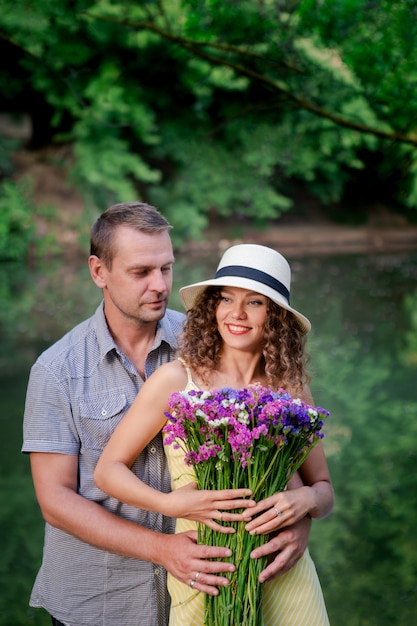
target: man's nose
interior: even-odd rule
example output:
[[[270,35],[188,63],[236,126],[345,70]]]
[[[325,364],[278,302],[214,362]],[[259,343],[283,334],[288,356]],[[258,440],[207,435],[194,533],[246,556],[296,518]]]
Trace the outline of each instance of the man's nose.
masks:
[[[150,277],[150,283],[149,288],[151,291],[155,291],[159,293],[166,291],[167,287],[163,274],[161,270],[154,270]]]

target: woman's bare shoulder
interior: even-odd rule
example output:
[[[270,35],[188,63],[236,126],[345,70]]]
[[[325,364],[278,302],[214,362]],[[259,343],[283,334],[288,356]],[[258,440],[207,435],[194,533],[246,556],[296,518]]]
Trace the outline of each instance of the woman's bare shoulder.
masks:
[[[171,387],[180,389],[185,387],[187,380],[187,374],[184,366],[182,362],[177,359],[176,360],[166,363],[158,367],[148,380],[149,383],[158,384],[162,383]]]

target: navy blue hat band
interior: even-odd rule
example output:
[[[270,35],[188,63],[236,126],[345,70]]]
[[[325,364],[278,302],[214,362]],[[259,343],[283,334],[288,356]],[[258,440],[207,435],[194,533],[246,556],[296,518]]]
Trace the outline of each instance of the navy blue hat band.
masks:
[[[223,267],[216,272],[215,279],[227,276],[234,276],[253,280],[263,284],[275,290],[285,297],[289,304],[290,293],[283,283],[262,271],[244,266],[236,265],[232,265]]]

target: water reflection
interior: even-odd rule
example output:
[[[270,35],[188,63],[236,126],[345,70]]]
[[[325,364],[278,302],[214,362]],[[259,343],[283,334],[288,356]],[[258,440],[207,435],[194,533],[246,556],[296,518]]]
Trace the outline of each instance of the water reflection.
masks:
[[[333,626],[377,626],[417,623],[417,540],[413,529],[417,510],[417,493],[415,475],[417,428],[417,252],[404,254],[359,255],[327,257],[289,258],[293,267],[293,305],[311,318],[313,329],[309,341],[314,399],[331,411],[325,444],[336,491],[336,508],[328,520],[313,523],[311,549],[320,574]],[[0,479],[2,502],[0,518],[0,626],[47,625],[43,612],[28,609],[28,596],[40,557],[43,525],[33,493],[27,459],[20,454],[22,413],[28,370],[37,355],[76,323],[92,313],[100,299],[100,293],[90,279],[86,266],[74,269],[58,263],[30,271],[12,266],[0,267],[0,373],[2,436],[0,460]],[[180,308],[177,290],[180,285],[197,281],[213,273],[218,257],[179,258],[175,267],[175,282],[171,308]]]

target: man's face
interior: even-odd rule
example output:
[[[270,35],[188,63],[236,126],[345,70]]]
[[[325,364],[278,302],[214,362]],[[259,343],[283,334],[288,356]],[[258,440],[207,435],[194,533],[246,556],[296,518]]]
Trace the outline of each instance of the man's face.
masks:
[[[110,270],[103,264],[101,274],[106,316],[111,316],[113,312],[140,324],[158,321],[164,316],[172,288],[173,273],[172,268],[174,257],[170,237],[167,231],[159,233],[149,234],[142,233],[132,228],[121,226],[115,231],[113,243],[113,262]]]

